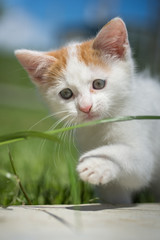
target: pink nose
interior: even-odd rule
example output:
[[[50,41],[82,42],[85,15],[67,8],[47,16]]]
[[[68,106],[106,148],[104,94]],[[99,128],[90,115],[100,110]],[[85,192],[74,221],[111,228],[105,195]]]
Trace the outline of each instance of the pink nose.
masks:
[[[92,105],[90,105],[83,107],[79,106],[80,111],[81,111],[85,113],[89,113],[92,107]]]

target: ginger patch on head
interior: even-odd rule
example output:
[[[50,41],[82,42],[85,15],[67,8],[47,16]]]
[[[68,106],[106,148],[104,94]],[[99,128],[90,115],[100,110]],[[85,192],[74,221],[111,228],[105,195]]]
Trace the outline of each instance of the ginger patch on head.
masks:
[[[77,45],[77,51],[78,59],[83,62],[87,65],[93,64],[94,65],[99,65],[104,66],[105,64],[102,59],[101,57],[101,53],[97,50],[93,49],[92,44],[93,46],[93,40],[88,41],[81,43],[83,44]]]
[[[50,67],[48,70],[47,76],[51,81],[52,83],[58,79],[62,77],[63,77],[63,72],[66,67],[67,63],[67,59],[68,55],[67,48],[63,48],[55,51],[48,52],[47,55],[53,56],[56,60]]]

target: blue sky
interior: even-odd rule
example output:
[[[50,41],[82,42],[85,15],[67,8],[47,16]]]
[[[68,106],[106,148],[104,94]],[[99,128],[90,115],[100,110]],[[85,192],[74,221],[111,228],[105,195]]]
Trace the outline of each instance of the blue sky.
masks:
[[[69,21],[76,20],[74,21],[79,21],[83,20],[83,16],[84,10],[88,5],[94,5],[96,6],[98,2],[101,2],[111,5],[111,1],[112,2],[114,6],[112,11],[116,14],[120,15],[123,17],[133,19],[136,23],[140,19],[142,20],[147,18],[148,15],[150,11],[150,4],[154,5],[156,1],[154,0],[98,0],[44,0],[3,0],[4,4],[8,7],[19,7],[24,9],[32,14],[38,18],[42,20],[48,21],[51,19],[56,21],[61,22],[65,20]]]
[[[68,26],[74,25],[75,26],[81,24],[92,24],[96,25],[107,22],[111,17],[119,16],[123,18],[127,24],[134,25],[138,27],[152,24],[152,20],[154,20],[157,0],[1,0],[6,10],[4,15],[0,20],[0,46],[5,45],[9,48],[22,47],[34,47],[37,45],[38,48],[50,47],[57,44],[56,36],[58,36],[58,32]],[[51,39],[54,35],[55,39]]]
[[[83,13],[86,6],[89,2],[98,2],[94,0],[82,0],[78,1],[74,0],[44,0],[40,1],[34,0],[36,1],[30,0],[5,0],[4,2],[7,7],[19,7],[25,10],[41,20],[42,20],[49,23],[47,24],[50,24],[49,20],[55,21],[51,24],[60,22],[61,23],[64,21],[79,21],[83,20]]]

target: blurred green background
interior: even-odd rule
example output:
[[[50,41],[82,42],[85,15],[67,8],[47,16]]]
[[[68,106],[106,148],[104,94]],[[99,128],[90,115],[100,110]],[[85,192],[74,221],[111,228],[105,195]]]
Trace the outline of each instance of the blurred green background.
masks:
[[[133,1],[127,0],[81,0],[77,1],[71,0],[47,0],[43,1],[19,0],[0,0],[0,135],[23,130],[27,130],[49,114],[49,110],[41,98],[25,72],[16,60],[13,53],[16,48],[26,48],[45,51],[52,48],[57,48],[71,40],[82,40],[94,36],[103,25],[112,18],[118,16],[122,17],[126,23],[129,33],[129,37],[134,57],[137,63],[137,72],[148,68],[153,76],[159,76],[160,72],[160,1],[156,0],[137,0]],[[73,145],[70,135],[65,137],[65,144],[57,145],[56,143],[40,140],[29,140],[22,142],[11,144],[8,150],[8,146],[0,146],[0,205],[17,204],[22,204],[27,202],[19,188],[17,180],[13,174],[13,170],[11,167],[8,151],[12,155],[17,172],[25,189],[31,200],[35,204],[85,203],[95,201],[93,192],[91,187],[79,181],[75,171],[77,158],[77,153]],[[46,131],[54,124],[56,120],[52,118],[48,118],[35,126],[34,125],[33,130]],[[152,197],[142,194],[137,201],[152,201]]]

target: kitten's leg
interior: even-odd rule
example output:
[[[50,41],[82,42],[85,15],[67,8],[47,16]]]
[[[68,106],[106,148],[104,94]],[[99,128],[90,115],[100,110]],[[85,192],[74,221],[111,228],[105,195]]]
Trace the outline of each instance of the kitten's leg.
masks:
[[[141,146],[137,146],[133,147],[127,145],[121,144],[111,145],[100,147],[96,149],[90,151],[81,156],[77,169],[81,179],[95,185],[106,184],[110,182],[118,182],[122,186],[127,189],[133,190],[137,190],[144,186],[146,186],[150,180],[153,168],[153,157],[150,151],[145,147]]]

